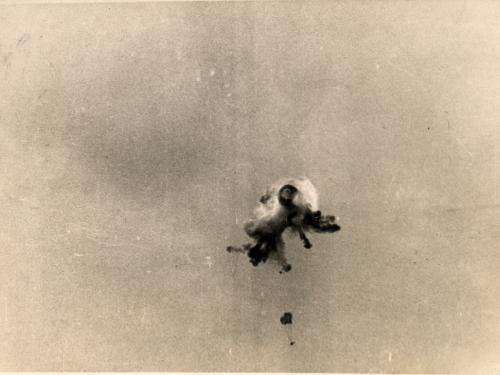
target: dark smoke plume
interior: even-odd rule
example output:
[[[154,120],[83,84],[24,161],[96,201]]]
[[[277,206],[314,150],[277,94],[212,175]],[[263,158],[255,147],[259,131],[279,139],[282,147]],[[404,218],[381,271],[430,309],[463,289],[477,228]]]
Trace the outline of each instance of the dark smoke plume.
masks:
[[[252,238],[255,242],[245,244],[240,247],[228,246],[227,252],[240,252],[247,253],[251,263],[255,266],[261,263],[265,263],[270,257],[274,257],[282,266],[281,272],[287,272],[291,270],[291,266],[287,261],[284,250],[285,246],[282,236],[283,232],[288,228],[293,232],[298,233],[305,248],[309,249],[313,246],[304,232],[331,233],[340,230],[340,226],[335,223],[336,218],[332,215],[323,215],[318,209],[318,195],[316,189],[309,179],[304,178],[280,180],[266,189],[255,211],[255,218],[245,223],[244,229],[248,236]]]

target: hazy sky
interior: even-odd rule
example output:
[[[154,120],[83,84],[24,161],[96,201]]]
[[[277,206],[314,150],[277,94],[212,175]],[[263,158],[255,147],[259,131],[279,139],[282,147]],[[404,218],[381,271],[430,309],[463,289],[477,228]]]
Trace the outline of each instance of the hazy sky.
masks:
[[[500,3],[483,1],[347,2],[205,3],[2,5],[0,13],[0,370],[171,371],[455,372],[497,372],[500,367],[499,147],[500,143]],[[333,235],[311,235],[312,250],[305,250],[298,239],[286,237],[292,272],[280,276],[277,263],[253,268],[244,255],[225,253],[225,246],[246,242],[242,227],[266,185],[281,177],[307,175],[318,187],[322,210],[340,216],[342,231]],[[294,312],[293,332],[279,323],[284,311]],[[289,346],[289,332],[297,344]]]

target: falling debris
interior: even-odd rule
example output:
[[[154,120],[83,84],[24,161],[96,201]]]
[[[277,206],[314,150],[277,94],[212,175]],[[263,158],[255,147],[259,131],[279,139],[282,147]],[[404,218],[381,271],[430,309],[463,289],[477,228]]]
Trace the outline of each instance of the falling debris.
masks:
[[[253,239],[255,243],[248,243],[239,247],[231,246],[227,247],[227,252],[246,252],[253,266],[264,263],[270,258],[276,259],[281,265],[281,273],[290,271],[292,267],[287,261],[285,254],[285,246],[282,236],[283,232],[288,228],[293,232],[298,234],[303,243],[304,248],[309,249],[312,245],[305,232],[311,231],[321,233],[332,233],[340,230],[340,226],[336,222],[335,215],[323,215],[318,209],[318,195],[315,187],[309,179],[304,177],[296,179],[284,179],[277,182],[268,188],[262,196],[255,211],[255,219],[249,221],[244,225],[244,229],[248,236]]]
[[[280,320],[281,324],[285,325],[288,324],[292,324],[292,317],[293,317],[292,313],[288,312],[286,312],[281,316]]]
[[[292,346],[296,343],[292,340],[292,317],[293,317],[291,312],[286,312],[281,316],[280,321],[282,325],[290,325],[289,331],[287,332],[289,341],[291,346]]]
[[[274,259],[281,265],[280,273],[289,272],[292,267],[288,262],[285,253],[285,245],[282,235],[288,229],[298,235],[307,250],[313,247],[305,232],[328,233],[333,233],[342,229],[336,222],[337,218],[332,215],[324,215],[318,208],[318,195],[315,187],[307,177],[301,178],[283,179],[268,187],[260,199],[254,213],[254,218],[246,222],[243,227],[245,232],[254,241],[240,246],[227,246],[226,251],[233,253],[245,253],[250,259],[250,263],[254,266],[264,263],[269,259]],[[292,338],[293,316],[291,312],[286,312],[280,317],[280,321],[287,333],[290,346],[296,345]]]

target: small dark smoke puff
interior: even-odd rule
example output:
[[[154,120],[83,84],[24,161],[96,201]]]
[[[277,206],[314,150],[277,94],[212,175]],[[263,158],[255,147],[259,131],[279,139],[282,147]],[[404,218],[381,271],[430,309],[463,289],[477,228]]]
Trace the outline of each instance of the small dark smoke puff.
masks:
[[[258,240],[256,244],[249,249],[248,254],[249,259],[250,257],[250,262],[255,266],[262,262],[262,264],[266,262],[271,252],[277,251],[278,241],[280,240],[278,236],[274,236],[270,235],[271,236],[263,236]]]
[[[306,230],[311,230],[315,232],[322,233],[333,233],[340,230],[342,228],[337,224],[335,223],[336,217],[332,215],[322,215],[321,211],[316,211],[314,212],[309,212],[305,215],[303,223]]]
[[[291,312],[286,312],[281,316],[280,320],[281,324],[285,325],[288,324],[292,324],[292,318],[293,316]]]

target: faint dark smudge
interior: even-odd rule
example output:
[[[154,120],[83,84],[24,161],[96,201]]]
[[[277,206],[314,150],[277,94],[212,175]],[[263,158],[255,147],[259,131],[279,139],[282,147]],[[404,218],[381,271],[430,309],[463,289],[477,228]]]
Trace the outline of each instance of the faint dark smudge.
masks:
[[[14,53],[10,52],[5,54],[2,57],[3,64],[4,64],[6,68],[9,68],[10,66],[10,60]]]
[[[49,90],[45,89],[38,95],[37,99],[40,100],[48,91]]]
[[[500,204],[489,204],[487,205],[479,205],[467,207],[452,207],[444,210],[448,213],[453,213],[463,211],[476,211],[492,209],[496,209],[500,208]]]
[[[190,266],[193,264],[189,263],[184,263],[180,264],[177,264],[173,267],[177,268],[186,266]]]
[[[30,39],[30,35],[26,33],[22,35],[21,38],[18,39],[16,46],[19,47],[20,47],[26,43]]]

